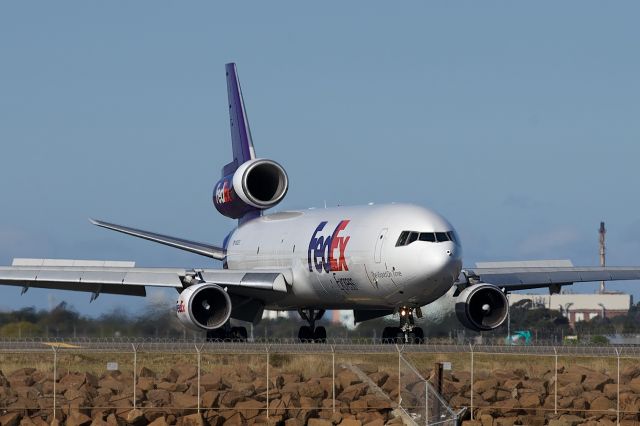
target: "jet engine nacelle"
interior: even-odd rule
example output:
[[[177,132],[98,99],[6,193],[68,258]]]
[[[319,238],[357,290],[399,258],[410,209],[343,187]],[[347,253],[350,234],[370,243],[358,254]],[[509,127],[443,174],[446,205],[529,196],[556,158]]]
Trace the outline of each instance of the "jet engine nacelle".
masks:
[[[472,285],[466,288],[456,297],[455,310],[458,320],[466,327],[476,331],[485,331],[494,329],[502,325],[506,318],[508,313],[508,301],[505,295],[497,286],[490,284],[483,283]]]
[[[216,329],[224,325],[228,320],[230,316],[232,308],[232,304],[229,296],[225,290],[216,284],[210,283],[201,283],[189,286],[181,292],[177,302],[177,314],[178,318],[182,324],[192,329],[199,330],[211,330]]]
[[[288,177],[283,167],[274,161],[266,159],[256,159],[243,163],[234,173],[219,180],[215,186],[213,196],[213,202],[216,208],[222,215],[236,219],[251,211],[267,209],[276,205],[283,199],[288,189]]]

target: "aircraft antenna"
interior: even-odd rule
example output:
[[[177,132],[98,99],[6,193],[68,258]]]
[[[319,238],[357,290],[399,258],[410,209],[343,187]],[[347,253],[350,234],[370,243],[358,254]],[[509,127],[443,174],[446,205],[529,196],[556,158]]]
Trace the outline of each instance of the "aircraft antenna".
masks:
[[[605,226],[605,222],[601,220],[599,231],[599,246],[600,262],[600,266],[603,267],[606,265],[606,258],[605,237],[606,231]],[[599,293],[602,294],[606,292],[605,285],[605,281],[601,281],[599,288]]]

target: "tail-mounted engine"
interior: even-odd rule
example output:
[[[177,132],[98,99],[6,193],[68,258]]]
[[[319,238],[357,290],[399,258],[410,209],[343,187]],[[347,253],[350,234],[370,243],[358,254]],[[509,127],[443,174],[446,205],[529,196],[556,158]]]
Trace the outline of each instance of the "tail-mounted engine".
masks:
[[[219,286],[211,283],[202,283],[192,285],[183,290],[180,295],[177,302],[177,314],[178,318],[183,325],[196,330],[213,330],[223,326],[228,320],[230,316],[232,308],[232,304],[229,296],[225,290]]]
[[[464,289],[456,298],[455,309],[456,315],[461,323],[466,327],[476,331],[485,331],[494,329],[502,325],[506,318],[508,313],[508,301],[504,293],[497,286],[490,284],[482,283],[472,285]]]
[[[263,210],[275,206],[283,199],[288,189],[288,180],[287,175],[283,167],[274,161],[265,159],[255,159],[246,162],[239,167],[233,174],[223,177],[215,186],[213,197],[213,202],[217,210],[225,216],[235,219],[240,218],[250,211]]]

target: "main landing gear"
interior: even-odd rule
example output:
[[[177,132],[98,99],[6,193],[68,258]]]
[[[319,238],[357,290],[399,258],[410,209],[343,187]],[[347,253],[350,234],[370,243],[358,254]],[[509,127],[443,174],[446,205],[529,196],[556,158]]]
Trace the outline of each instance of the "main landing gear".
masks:
[[[246,327],[232,327],[229,321],[221,327],[217,329],[211,330],[206,331],[206,340],[211,342],[212,341],[224,341],[243,342],[247,341],[248,334]]]
[[[302,319],[308,322],[309,326],[301,326],[298,333],[298,339],[302,342],[309,342],[326,343],[326,338],[327,336],[325,326],[315,326],[315,322],[321,319],[325,312],[324,309],[315,310],[313,309],[299,309],[298,312]]]
[[[422,328],[415,326],[414,315],[414,308],[403,307],[399,310],[400,318],[400,327],[385,327],[382,333],[382,339],[383,343],[407,343],[422,344],[424,341],[424,333]],[[418,318],[422,318],[422,314],[420,308],[416,308],[415,312]]]

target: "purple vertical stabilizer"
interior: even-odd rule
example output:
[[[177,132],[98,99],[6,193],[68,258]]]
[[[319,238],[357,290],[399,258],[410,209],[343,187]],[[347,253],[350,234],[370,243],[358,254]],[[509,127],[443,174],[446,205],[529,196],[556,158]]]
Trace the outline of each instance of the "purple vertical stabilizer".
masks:
[[[222,175],[225,176],[232,174],[239,166],[255,157],[252,139],[239,81],[235,63],[229,63],[225,65],[226,73],[230,122],[233,156],[233,161],[224,167]]]

